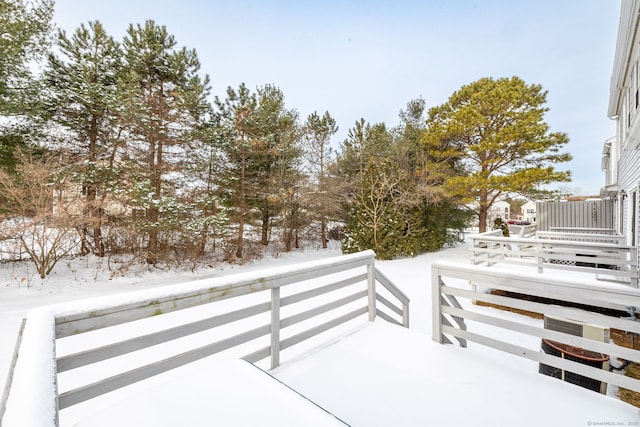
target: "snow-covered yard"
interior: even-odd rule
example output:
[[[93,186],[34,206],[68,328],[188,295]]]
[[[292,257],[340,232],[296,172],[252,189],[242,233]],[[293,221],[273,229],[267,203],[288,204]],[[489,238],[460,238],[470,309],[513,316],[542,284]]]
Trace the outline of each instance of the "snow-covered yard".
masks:
[[[630,424],[640,419],[638,410],[615,399],[613,389],[607,397],[537,374],[538,364],[472,344],[466,349],[431,342],[431,309],[430,266],[435,259],[468,262],[468,247],[462,246],[412,258],[378,262],[376,266],[411,298],[411,331],[390,325],[378,318],[372,325],[364,321],[350,330],[337,333],[329,341],[325,336],[269,373],[347,424],[364,426],[413,425],[458,425],[472,422],[478,425],[596,425],[608,422]],[[84,419],[85,425],[144,424],[158,425],[159,420],[170,426],[180,408],[189,412],[177,417],[189,425],[208,425],[217,420],[222,425],[233,425],[233,419],[218,418],[233,411],[217,411],[215,404],[226,395],[219,390],[228,388],[227,397],[242,394],[238,384],[254,384],[241,408],[243,424],[286,425],[278,413],[283,411],[292,417],[289,425],[296,425],[296,412],[288,412],[285,400],[316,421],[326,419],[329,426],[335,420],[314,405],[307,405],[267,374],[252,372],[247,378],[245,367],[219,368],[221,360],[203,360],[161,375],[138,386],[109,394],[82,408],[71,408],[61,416],[62,425],[72,425]],[[16,270],[0,270],[6,274],[0,294],[1,380],[5,378],[20,321],[29,309],[47,304],[118,293],[215,276],[339,255],[338,249],[285,255],[238,268],[192,273],[157,273],[102,281],[98,269],[61,268],[43,284],[20,285]],[[540,340],[522,335],[520,344],[534,348]],[[540,321],[505,312],[504,317],[518,317],[520,321],[536,323]],[[216,378],[197,374],[221,372]],[[164,396],[163,404],[149,396]],[[265,400],[252,405],[261,394]],[[166,402],[177,402],[169,407]]]

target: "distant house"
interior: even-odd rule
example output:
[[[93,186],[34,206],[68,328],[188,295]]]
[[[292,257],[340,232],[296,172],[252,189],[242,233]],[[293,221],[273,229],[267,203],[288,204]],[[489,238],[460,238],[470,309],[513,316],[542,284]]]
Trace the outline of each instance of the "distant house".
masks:
[[[510,218],[510,204],[505,201],[495,201],[492,205],[489,211],[488,216],[488,229],[492,228],[494,222],[497,218],[501,218],[506,221]]]
[[[492,205],[489,210],[487,214],[487,220],[486,222],[487,230],[492,230],[494,221],[499,217],[506,221],[510,218],[510,205],[507,201],[496,200]],[[479,208],[478,202],[472,202],[466,206],[471,210],[477,212]],[[479,222],[477,214],[474,219],[473,227],[479,227]]]
[[[618,33],[611,80],[608,116],[616,122],[616,136],[605,141],[603,150],[602,167],[606,175],[606,182],[601,191],[602,196],[614,202],[614,225],[617,231],[626,236],[626,244],[637,245],[639,241],[640,165],[640,116],[639,112],[640,102],[640,39],[639,28],[640,0],[622,0]]]
[[[536,202],[530,201],[528,201],[522,205],[521,210],[522,218],[520,218],[524,221],[527,221],[533,223],[535,223],[536,219]]]
[[[87,206],[86,198],[87,194],[87,186],[75,182],[65,183],[61,185],[53,188],[53,203],[52,210],[54,215],[67,215],[75,217],[86,215],[85,211]],[[112,198],[104,198],[98,192],[96,202],[105,215],[112,216],[128,215],[132,212],[131,208]]]

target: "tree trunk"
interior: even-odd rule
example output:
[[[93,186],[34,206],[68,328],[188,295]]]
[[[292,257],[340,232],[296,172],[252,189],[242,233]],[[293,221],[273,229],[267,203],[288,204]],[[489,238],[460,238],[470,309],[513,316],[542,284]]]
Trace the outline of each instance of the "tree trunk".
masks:
[[[104,245],[102,241],[102,237],[101,226],[102,222],[101,215],[101,210],[98,205],[97,196],[97,190],[95,185],[91,184],[87,186],[87,203],[89,210],[89,218],[93,232],[94,245],[95,249],[94,252],[97,256],[102,257],[104,256]]]
[[[243,244],[244,222],[244,214],[242,214],[239,221],[238,228],[237,247],[235,256],[237,257],[235,258],[242,258],[243,256]]]
[[[95,182],[87,183],[86,204],[88,208],[89,219],[93,230],[93,235],[95,251],[94,252],[97,256],[102,257],[104,256],[104,245],[102,241],[101,223],[102,221],[101,217],[102,212],[97,203],[97,188]],[[92,115],[91,120],[89,134],[89,140],[88,159],[90,164],[96,164],[97,156],[98,120],[97,115]],[[84,244],[87,242],[83,242],[83,251],[84,249]]]
[[[261,244],[265,246],[268,245],[269,241],[269,226],[270,214],[267,208],[263,209],[261,232]]]
[[[104,243],[102,237],[101,223],[102,223],[100,216],[102,214],[98,214],[98,216],[95,220],[96,222],[93,229],[93,234],[95,245],[96,252],[95,254],[99,257],[105,257],[105,248]]]
[[[155,203],[150,203],[147,208],[147,223],[149,226],[149,237],[146,262],[149,264],[156,264],[158,255],[158,228],[159,214],[158,209]],[[151,145],[150,167],[151,171],[150,187],[154,190],[153,200],[159,199],[161,186],[160,177],[161,154],[160,143],[157,144],[158,148],[156,148],[155,140]],[[157,156],[157,163],[156,160],[156,154]]]
[[[479,233],[483,233],[486,232],[487,226],[488,209],[486,205],[481,204],[479,210],[478,214],[479,224]]]
[[[91,252],[90,251],[89,246],[87,240],[87,234],[88,234],[86,226],[82,225],[79,231],[81,243],[80,248],[80,253],[82,256],[86,255]]]
[[[206,249],[208,230],[208,226],[205,224],[203,227],[202,233],[201,233],[199,245],[198,250],[198,255],[200,256],[204,256]]]
[[[327,226],[325,217],[323,216],[321,219],[321,234],[322,248],[325,249],[328,247],[327,230]]]
[[[240,188],[240,196],[239,205],[240,211],[238,229],[238,233],[236,254],[236,258],[243,258],[243,240],[245,217],[247,211],[246,204],[246,187],[245,189],[246,182],[246,178],[245,174],[246,168],[246,157],[244,153],[241,156],[241,165]],[[244,135],[240,137],[244,140]]]

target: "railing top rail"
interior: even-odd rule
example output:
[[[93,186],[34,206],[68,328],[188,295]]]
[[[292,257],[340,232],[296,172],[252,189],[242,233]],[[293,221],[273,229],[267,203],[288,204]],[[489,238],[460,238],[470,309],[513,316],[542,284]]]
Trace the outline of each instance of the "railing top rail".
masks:
[[[572,241],[593,242],[610,243],[622,245],[625,244],[626,240],[624,236],[620,235],[606,234],[582,233],[558,232],[540,231],[535,234],[535,238],[546,240],[557,240]]]
[[[543,282],[538,273],[532,272],[493,270],[480,266],[448,261],[437,261],[432,264],[432,269],[437,270],[444,276],[449,276],[472,280],[476,284],[483,284],[498,286],[503,285],[516,286],[520,284],[534,288],[547,288],[551,286],[583,292],[600,293],[610,301],[623,306],[633,306],[640,307],[640,289],[627,286],[608,283],[602,284],[595,282],[589,283],[577,278],[562,276],[545,275]]]
[[[610,243],[588,242],[574,241],[538,239],[534,238],[520,237],[512,237],[490,236],[482,234],[469,236],[471,240],[500,243],[519,243],[533,245],[537,244],[546,246],[551,245],[570,247],[578,247],[601,248],[613,250],[618,249],[627,250],[635,246],[621,245]]]
[[[594,232],[599,233],[611,233],[618,234],[615,229],[607,228],[598,228],[576,227],[550,227],[549,230],[552,231],[568,232],[581,233],[590,233]]]
[[[470,234],[470,237],[476,237],[495,236],[503,236],[503,231],[501,230],[492,230],[482,233],[476,233]]]
[[[593,233],[578,233],[566,231],[537,231],[535,235],[548,236],[564,236],[576,238],[581,238],[598,237],[602,238],[615,239],[625,237],[620,234]]]
[[[72,328],[68,331],[64,331],[61,325],[87,318],[95,319],[102,316],[109,319],[104,326],[111,326],[148,317],[150,313],[169,312],[227,298],[287,285],[316,277],[319,270],[325,275],[362,266],[373,261],[376,253],[370,250],[353,254],[279,267],[201,280],[154,289],[149,289],[125,294],[86,300],[81,304],[73,302],[49,306],[55,315],[59,338],[70,333],[80,333],[91,329]],[[146,310],[139,309],[146,306]]]

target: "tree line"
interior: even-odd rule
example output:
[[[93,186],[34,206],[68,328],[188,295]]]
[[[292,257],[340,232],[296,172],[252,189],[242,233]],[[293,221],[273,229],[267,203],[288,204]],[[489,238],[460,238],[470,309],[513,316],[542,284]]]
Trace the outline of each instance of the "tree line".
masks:
[[[551,164],[571,158],[558,149],[569,140],[564,133],[550,133],[544,119],[546,92],[517,78],[482,79],[455,92],[446,104],[428,109],[423,99],[411,100],[400,113],[398,127],[358,120],[336,150],[337,123],[329,112],[313,113],[304,118],[286,104],[284,94],[276,85],[228,87],[224,97],[211,97],[209,77],[202,72],[196,51],[180,46],[167,29],[151,20],[130,26],[120,42],[109,35],[98,20],[80,25],[72,34],[52,30],[53,1],[30,2],[11,0],[3,2],[0,23],[12,37],[0,38],[0,100],[0,194],[5,227],[0,239],[18,239],[43,278],[59,258],[74,250],[103,257],[116,255],[147,264],[197,262],[221,254],[228,259],[246,259],[273,242],[286,252],[300,246],[300,240],[317,240],[325,249],[330,239],[341,240],[344,253],[373,248],[380,258],[419,254],[452,242],[474,213],[483,225],[489,207],[501,194],[537,192],[540,184],[570,179],[568,172],[556,172]],[[33,62],[41,64],[42,73],[33,72]]]

